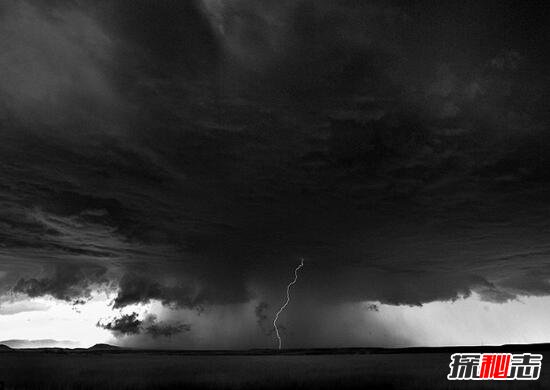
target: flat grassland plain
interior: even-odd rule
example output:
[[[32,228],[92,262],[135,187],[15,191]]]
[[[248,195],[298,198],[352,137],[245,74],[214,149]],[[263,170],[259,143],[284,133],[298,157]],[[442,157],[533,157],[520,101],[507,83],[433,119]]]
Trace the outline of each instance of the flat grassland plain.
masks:
[[[546,357],[550,358],[550,349],[543,351],[526,348],[521,352],[535,352],[544,354],[540,378],[536,381],[448,381],[446,377],[449,371],[450,354],[459,350],[447,351],[433,351],[427,348],[409,351],[375,352],[368,350],[333,351],[329,350],[311,353],[306,351],[287,352],[282,354],[262,351],[236,352],[179,352],[157,351],[15,350],[0,353],[0,388],[9,389],[218,389],[338,389],[342,388],[367,389],[550,389],[550,368],[546,369],[545,364]]]

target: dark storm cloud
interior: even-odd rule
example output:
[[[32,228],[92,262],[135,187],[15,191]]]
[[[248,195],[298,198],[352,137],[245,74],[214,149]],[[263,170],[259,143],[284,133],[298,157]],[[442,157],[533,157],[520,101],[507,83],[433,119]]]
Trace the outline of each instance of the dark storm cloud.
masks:
[[[389,5],[371,3],[366,4],[332,1],[226,1],[202,0],[202,4],[210,18],[213,28],[217,33],[227,56],[231,74],[228,84],[239,90],[251,86],[260,96],[267,91],[275,96],[281,94],[295,98],[322,101],[335,94],[339,96],[356,92],[361,88],[372,87],[374,83],[383,83],[384,75],[376,66],[396,49],[396,40],[383,32],[389,29],[402,32],[402,25],[408,23],[407,16],[400,8]],[[232,68],[233,60],[237,65]]]
[[[152,299],[163,299],[163,294],[161,285],[144,277],[140,277],[133,275],[126,275],[120,280],[118,294],[115,300],[114,305],[115,308],[119,308],[130,304],[141,303],[146,303]]]
[[[116,104],[117,99],[105,73],[105,68],[112,55],[112,41],[105,33],[97,21],[81,10],[68,4],[57,7],[49,7],[45,4],[37,5],[31,2],[10,1],[3,2],[0,10],[2,43],[0,49],[0,101],[2,106],[0,113],[3,122],[15,116],[20,120],[37,126],[52,125],[59,126],[63,123],[72,122],[85,116],[89,121],[92,114],[101,110],[104,114],[109,111],[108,104]]]
[[[123,315],[106,324],[102,324],[98,322],[97,326],[111,331],[118,335],[128,335],[137,334],[141,332],[142,321],[138,319],[138,314],[134,312],[134,313]]]
[[[194,308],[200,310],[203,305],[225,303],[242,302],[247,300],[247,292],[238,283],[237,288],[228,289],[226,291],[216,290],[224,284],[221,280],[219,284],[209,280],[209,284],[200,283],[189,279],[188,284],[167,285],[148,275],[140,275],[133,273],[127,273],[121,279],[118,286],[118,293],[114,301],[114,308],[121,308],[130,304],[143,303],[147,303],[153,300],[160,300],[164,305],[182,308]]]
[[[377,312],[379,311],[379,306],[375,304],[368,304],[366,308],[368,311],[372,311]]]
[[[201,11],[197,1],[184,1],[169,0],[159,3],[146,0],[122,0],[115,3],[103,0],[98,8],[94,1],[87,4],[89,9],[99,15],[104,22],[107,29],[132,48],[140,51],[139,55],[145,56],[150,60],[164,62],[164,69],[157,67],[157,63],[153,64],[154,69],[148,69],[162,74],[166,72],[191,72],[194,76],[206,72],[216,66],[219,54],[215,35],[210,26],[207,18]],[[123,52],[132,56],[131,50],[124,48]],[[147,70],[147,63],[139,66]]]
[[[384,303],[418,305],[435,300],[451,300],[477,292],[488,301],[503,302],[522,294],[548,294],[547,259],[535,250],[547,242],[549,154],[546,71],[542,37],[546,27],[538,12],[513,4],[461,2],[452,5],[338,1],[202,1],[198,2],[9,2],[2,5],[0,98],[3,138],[0,147],[0,233],[1,285],[33,296],[48,295],[70,300],[86,297],[92,282],[107,277],[118,290],[113,303],[116,308],[157,300],[176,309],[249,301],[255,295],[273,307],[298,257],[306,257],[301,294],[330,303],[371,300]],[[37,277],[46,263],[55,267],[50,275]],[[94,278],[91,264],[104,273]],[[176,329],[158,327],[159,335]],[[265,307],[255,314],[264,321]]]
[[[138,319],[138,314],[134,312],[134,313],[122,315],[105,324],[98,322],[97,326],[113,332],[117,337],[131,335],[136,335],[141,333],[145,333],[153,338],[163,337],[168,338],[183,332],[189,332],[191,329],[191,325],[180,322],[170,322],[158,321],[156,315],[148,315],[142,320]]]
[[[77,264],[67,264],[60,266],[55,266],[51,276],[40,278],[20,279],[13,288],[13,292],[25,294],[31,297],[36,297],[48,295],[58,299],[69,301],[79,297],[85,297],[89,295],[93,286],[97,286],[107,282],[105,276],[106,268],[93,264],[79,263]]]

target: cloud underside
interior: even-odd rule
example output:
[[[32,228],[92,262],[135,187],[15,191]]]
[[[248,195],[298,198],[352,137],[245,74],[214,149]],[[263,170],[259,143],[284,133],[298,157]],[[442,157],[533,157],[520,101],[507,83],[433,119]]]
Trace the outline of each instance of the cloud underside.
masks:
[[[302,278],[306,296],[333,302],[379,301],[383,303],[416,305],[437,300],[451,300],[477,292],[487,301],[505,302],[519,295],[546,295],[550,292],[547,233],[550,160],[547,116],[542,103],[547,94],[532,46],[523,47],[513,38],[527,16],[505,7],[492,20],[515,16],[510,35],[497,39],[475,22],[470,28],[482,38],[473,41],[455,34],[462,26],[440,9],[420,14],[417,8],[330,1],[264,2],[206,0],[201,2],[141,2],[139,7],[126,2],[96,2],[68,3],[7,2],[1,6],[0,83],[0,119],[4,133],[0,148],[0,285],[3,290],[35,297],[45,295],[72,302],[88,298],[94,289],[115,289],[114,308],[155,300],[173,308],[191,308],[248,301],[259,296],[268,301],[284,286],[299,256],[307,259]],[[129,316],[101,325],[120,334],[145,333],[154,337],[187,331],[185,325],[151,323]],[[492,50],[480,51],[475,42],[482,42]],[[478,11],[492,16],[491,6]],[[435,27],[432,19],[448,21]],[[427,24],[442,31],[425,30]]]
[[[157,321],[157,317],[151,314],[146,316],[143,320],[138,319],[138,313],[130,313],[132,314],[122,315],[118,318],[113,319],[111,322],[104,323],[98,322],[97,326],[113,332],[118,337],[129,335],[137,335],[141,333],[145,333],[153,338],[164,337],[171,337],[183,332],[187,332],[191,330],[190,325],[179,322],[169,322]]]

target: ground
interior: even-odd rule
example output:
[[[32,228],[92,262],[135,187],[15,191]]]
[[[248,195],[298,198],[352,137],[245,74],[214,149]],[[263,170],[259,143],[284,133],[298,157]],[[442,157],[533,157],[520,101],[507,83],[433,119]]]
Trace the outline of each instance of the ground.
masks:
[[[379,354],[363,353],[306,355],[250,354],[244,355],[222,354],[194,354],[174,352],[120,352],[106,351],[70,352],[61,350],[57,352],[16,351],[0,353],[0,380],[6,389],[197,389],[242,389],[277,388],[310,389],[314,388],[329,389],[343,388],[384,389],[541,389],[550,388],[550,371],[545,370],[544,361],[539,381],[487,382],[450,382],[445,378],[449,370],[450,353],[403,353]]]

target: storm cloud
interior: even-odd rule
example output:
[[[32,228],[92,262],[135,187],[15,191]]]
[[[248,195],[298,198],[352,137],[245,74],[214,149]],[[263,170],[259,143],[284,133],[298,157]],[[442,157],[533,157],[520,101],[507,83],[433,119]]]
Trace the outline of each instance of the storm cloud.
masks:
[[[30,297],[36,297],[48,295],[58,299],[68,301],[80,297],[89,297],[93,287],[96,287],[107,282],[105,277],[106,269],[103,267],[90,264],[80,263],[76,265],[72,264],[67,264],[55,267],[51,276],[39,278],[20,279],[13,288],[13,292],[26,294]]]
[[[136,335],[141,333],[145,333],[153,338],[164,337],[169,338],[183,332],[189,332],[191,329],[191,325],[179,322],[169,322],[157,321],[157,317],[151,314],[146,316],[143,320],[138,319],[138,314],[134,312],[135,313],[121,315],[120,317],[114,319],[110,322],[104,323],[98,322],[97,326],[110,331],[116,336],[119,337],[131,335]]]
[[[123,315],[121,317],[117,318],[110,322],[103,324],[98,322],[97,326],[112,331],[118,335],[126,335],[137,334],[141,332],[141,327],[142,321],[137,319],[138,315],[137,313],[133,313],[129,314]]]
[[[548,248],[550,142],[546,104],[548,97],[546,42],[547,23],[534,4],[528,7],[511,2],[463,2],[452,4],[320,0],[278,1],[219,0],[151,2],[143,1],[102,1],[4,2],[0,9],[0,122],[3,130],[0,154],[0,292],[73,301],[87,298],[98,287],[113,292],[112,308],[159,303],[174,311],[255,303],[257,324],[267,333],[268,308],[276,307],[297,258],[307,260],[300,282],[301,293],[310,302],[322,302],[338,313],[337,306],[372,300],[381,304],[417,306],[436,301],[452,301],[477,294],[488,302],[508,302],[520,296],[550,294]],[[134,312],[100,326],[117,334],[162,337],[191,332],[185,323],[141,319]]]

